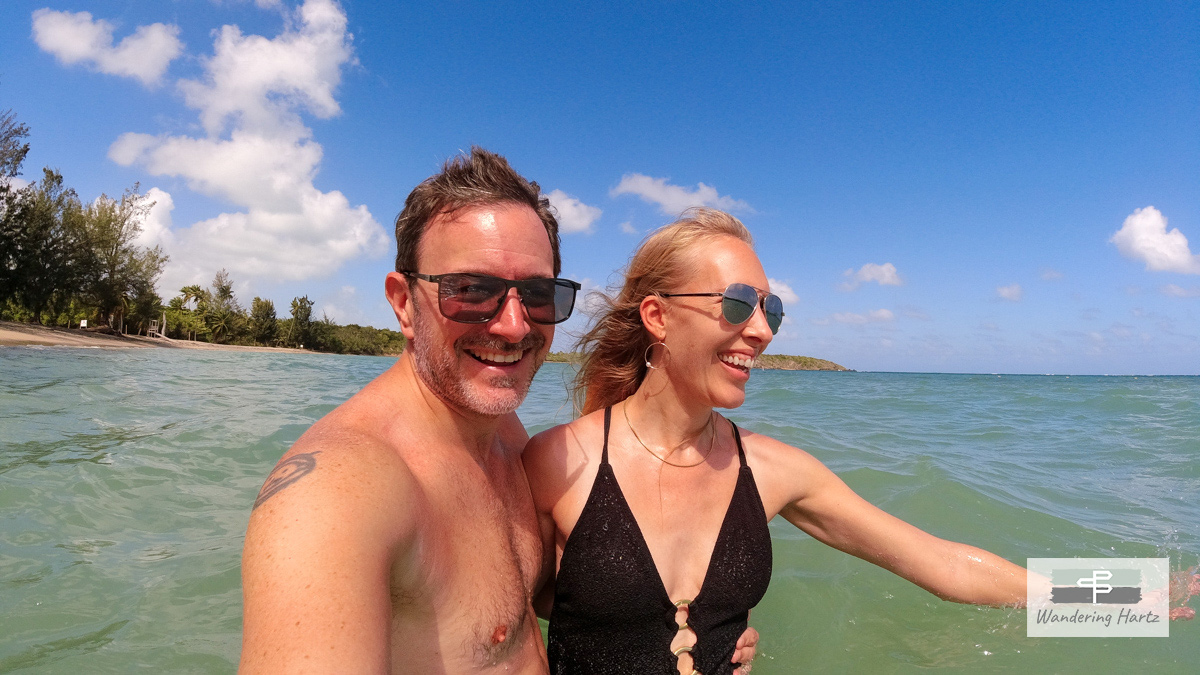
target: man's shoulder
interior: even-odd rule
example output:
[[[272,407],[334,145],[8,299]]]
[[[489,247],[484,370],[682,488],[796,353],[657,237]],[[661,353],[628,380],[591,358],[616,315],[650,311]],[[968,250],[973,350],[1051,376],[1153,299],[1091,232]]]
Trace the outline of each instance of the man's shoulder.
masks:
[[[379,435],[336,424],[318,424],[299,440],[279,461],[267,477],[255,501],[251,516],[251,532],[273,539],[285,535],[276,526],[286,526],[288,538],[317,539],[357,530],[385,537],[393,544],[414,533],[419,526],[424,499],[421,487],[401,455]]]
[[[351,500],[364,495],[376,501],[381,493],[404,495],[407,487],[413,487],[413,476],[404,458],[403,448],[397,447],[396,439],[407,436],[395,430],[404,424],[403,408],[395,405],[394,373],[387,371],[362,390],[317,421],[299,438],[281,459],[267,479],[255,505],[256,509],[267,503],[281,501],[281,497],[294,495],[301,499],[321,499],[329,492],[340,495],[340,499]]]
[[[245,627],[243,666],[279,656],[279,644],[288,644],[298,653],[319,648],[320,653],[354,644],[346,663],[357,663],[356,658],[379,657],[386,662],[392,585],[411,581],[419,566],[425,497],[402,458],[378,435],[327,424],[308,432],[283,456],[268,477],[252,510],[242,559]],[[353,635],[346,636],[346,626],[356,626]]]

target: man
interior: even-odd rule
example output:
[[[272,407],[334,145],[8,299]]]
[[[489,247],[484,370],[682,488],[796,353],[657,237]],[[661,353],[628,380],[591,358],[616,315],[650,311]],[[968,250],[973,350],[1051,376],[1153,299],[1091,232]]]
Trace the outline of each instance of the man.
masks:
[[[515,412],[551,345],[555,324],[570,316],[579,284],[561,278],[557,222],[537,184],[523,179],[499,156],[475,147],[469,156],[455,158],[411,192],[396,222],[397,271],[386,275],[385,292],[409,344],[395,365],[308,430],[284,456],[267,479],[252,512],[243,555],[244,631],[240,669],[244,672],[447,673],[545,673],[549,666],[531,601],[543,570],[553,570],[552,542],[543,543],[520,455],[528,438]],[[749,630],[735,661],[749,662],[758,633]]]
[[[569,316],[579,284],[561,279],[557,222],[537,184],[524,180],[499,156],[475,147],[469,156],[455,158],[413,191],[397,221],[397,272],[388,273],[384,288],[409,345],[395,365],[305,433],[281,460],[267,480],[252,513],[243,558],[245,614],[241,671],[381,673],[546,672],[546,657],[531,600],[544,557],[537,522],[519,455],[528,438],[515,413],[552,342],[554,323]]]

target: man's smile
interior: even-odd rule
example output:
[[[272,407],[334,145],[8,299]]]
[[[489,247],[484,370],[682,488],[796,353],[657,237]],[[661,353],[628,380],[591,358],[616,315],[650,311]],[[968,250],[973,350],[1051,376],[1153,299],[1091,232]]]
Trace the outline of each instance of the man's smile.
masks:
[[[463,350],[471,356],[482,363],[489,365],[509,365],[518,362],[523,357],[527,350],[523,350],[515,352],[502,352],[478,348],[468,348]]]

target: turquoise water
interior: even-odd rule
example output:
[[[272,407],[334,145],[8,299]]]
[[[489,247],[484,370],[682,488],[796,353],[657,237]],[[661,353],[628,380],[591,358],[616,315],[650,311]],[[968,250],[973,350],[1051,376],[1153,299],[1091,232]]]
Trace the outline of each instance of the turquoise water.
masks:
[[[161,350],[2,348],[0,352],[0,672],[232,672],[240,644],[240,548],[250,506],[270,466],[307,427],[393,363],[387,358]],[[1072,377],[780,372],[755,372],[745,406],[728,414],[735,422],[811,451],[872,502],[940,536],[966,541],[1023,564],[1026,557],[1170,557],[1175,569],[1200,563],[1200,377]],[[1200,620],[1174,623],[1167,639],[1026,639],[1024,611],[947,604],[881,570],[821,545],[777,519],[773,584],[751,620],[764,636],[754,673],[882,671],[1189,672],[1200,670]],[[533,432],[568,419],[562,364],[546,364],[520,414]]]

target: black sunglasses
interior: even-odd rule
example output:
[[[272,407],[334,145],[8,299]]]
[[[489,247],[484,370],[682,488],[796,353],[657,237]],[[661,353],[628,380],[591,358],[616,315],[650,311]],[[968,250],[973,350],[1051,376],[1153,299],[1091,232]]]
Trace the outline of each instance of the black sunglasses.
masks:
[[[722,313],[726,321],[733,325],[739,325],[749,320],[757,307],[761,305],[768,324],[773,334],[777,333],[784,315],[782,301],[778,296],[768,293],[761,297],[758,290],[746,284],[735,283],[729,285],[724,292],[690,293],[659,293],[663,297],[722,297]]]
[[[492,276],[472,273],[452,273],[437,275],[428,275],[410,271],[400,271],[404,275],[438,284],[439,309],[444,317],[459,323],[486,323],[497,315],[510,288],[515,288],[530,320],[535,323],[549,325],[560,323],[569,318],[573,310],[577,292],[582,286],[573,280],[558,278],[536,278],[521,280],[510,280]]]

